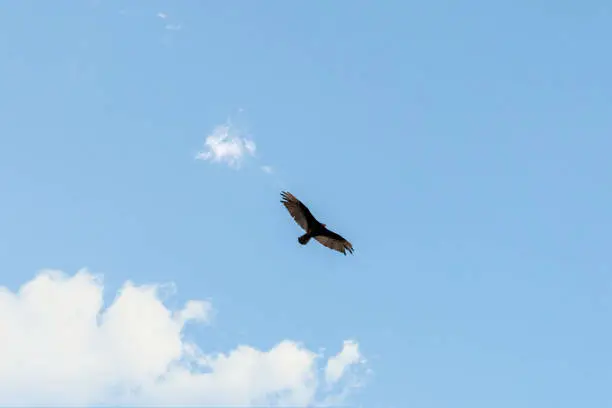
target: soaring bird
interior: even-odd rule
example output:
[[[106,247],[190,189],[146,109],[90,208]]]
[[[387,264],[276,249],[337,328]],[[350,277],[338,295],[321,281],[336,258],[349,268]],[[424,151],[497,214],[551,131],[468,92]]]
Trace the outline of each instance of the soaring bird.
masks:
[[[299,226],[307,232],[298,238],[298,242],[305,246],[312,237],[322,245],[342,253],[346,256],[346,251],[353,253],[353,248],[351,243],[338,234],[326,228],[326,224],[322,224],[315,218],[307,207],[303,203],[290,193],[283,191],[281,194],[282,198],[281,202],[286,208],[290,214]]]

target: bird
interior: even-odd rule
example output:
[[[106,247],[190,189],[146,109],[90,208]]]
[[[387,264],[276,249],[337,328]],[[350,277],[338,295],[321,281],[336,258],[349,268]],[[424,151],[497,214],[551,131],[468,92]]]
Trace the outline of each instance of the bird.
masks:
[[[326,224],[320,222],[315,218],[307,207],[303,203],[290,193],[282,190],[281,195],[282,199],[281,202],[295,221],[306,233],[298,237],[298,242],[302,245],[306,245],[312,237],[323,245],[331,249],[342,253],[346,256],[347,251],[353,255],[353,248],[352,244],[340,235],[326,228]]]

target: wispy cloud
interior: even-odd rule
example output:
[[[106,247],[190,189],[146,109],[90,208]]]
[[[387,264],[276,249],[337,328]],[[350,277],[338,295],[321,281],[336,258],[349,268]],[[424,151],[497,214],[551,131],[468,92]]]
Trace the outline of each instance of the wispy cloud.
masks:
[[[186,322],[211,322],[212,305],[209,301],[191,300],[180,310],[171,310],[163,303],[162,284],[137,285],[127,280],[109,305],[103,303],[104,284],[101,277],[85,271],[69,276],[59,271],[46,270],[14,291],[0,285],[0,406],[23,406],[45,405],[64,406],[118,405],[267,406],[307,406],[343,403],[349,387],[343,386],[325,389],[319,362],[325,364],[324,355],[306,348],[298,342],[284,339],[268,350],[261,350],[248,345],[240,345],[226,353],[205,352],[196,341],[191,341],[184,334]],[[326,376],[339,380],[347,365],[358,361],[356,343],[346,341],[341,352],[327,361]]]
[[[235,169],[239,169],[246,156],[255,156],[256,150],[256,145],[253,140],[245,136],[237,129],[229,124],[216,126],[212,133],[205,139],[205,149],[197,153],[196,159],[224,163]]]
[[[166,14],[162,12],[158,12],[157,15],[160,18],[165,19],[167,18],[167,14]]]
[[[329,359],[325,371],[326,380],[329,384],[333,384],[343,377],[346,369],[350,366],[359,363],[366,363],[359,351],[358,344],[354,341],[348,340],[344,342],[344,348],[335,356]]]
[[[176,31],[180,31],[182,29],[182,25],[180,24],[167,24],[165,27],[166,30]]]
[[[272,174],[273,173],[273,169],[272,167],[267,165],[262,165],[264,166],[261,166],[262,171],[268,174]]]

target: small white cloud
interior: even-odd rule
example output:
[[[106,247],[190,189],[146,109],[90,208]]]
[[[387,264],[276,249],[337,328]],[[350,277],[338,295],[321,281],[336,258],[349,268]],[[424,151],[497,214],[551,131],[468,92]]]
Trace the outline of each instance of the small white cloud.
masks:
[[[200,344],[185,340],[183,333],[187,321],[209,322],[213,308],[209,301],[189,300],[183,309],[173,312],[166,307],[160,297],[164,287],[159,285],[136,285],[127,281],[109,306],[103,307],[103,283],[101,278],[83,270],[70,277],[61,272],[46,270],[14,292],[0,285],[0,405],[16,406],[53,405],[130,405],[267,406],[308,405],[329,403],[340,404],[348,389],[344,387],[334,393],[321,388],[317,361],[323,357],[294,341],[284,340],[266,351],[243,344],[227,353],[205,353]],[[345,342],[343,350],[327,362],[325,375],[328,380],[339,380],[346,366],[360,359],[356,342]]]
[[[165,27],[166,30],[175,31],[180,31],[182,28],[181,24],[167,24]]]
[[[157,15],[160,18],[165,19],[167,18],[167,14],[166,14],[162,12],[158,12]]]
[[[246,149],[251,155],[255,155],[256,147],[255,143],[251,140],[246,139],[242,139],[244,140],[244,145]]]
[[[359,351],[357,342],[348,340],[344,342],[342,350],[335,356],[329,359],[325,370],[325,377],[328,384],[333,384],[342,378],[347,368],[352,365],[359,363],[365,363]]]
[[[261,166],[262,171],[268,174],[274,173],[273,172],[273,168],[271,166],[265,165],[263,166]]]
[[[196,159],[213,161],[214,162],[223,162],[234,168],[239,168],[245,156],[255,156],[256,150],[256,145],[254,141],[244,137],[236,129],[229,125],[220,125],[213,130],[212,134],[207,137],[205,143],[205,150],[196,154]]]
[[[211,317],[212,311],[212,306],[209,302],[201,301],[197,301],[191,300],[186,303],[184,308],[176,314],[179,321],[183,325],[190,320],[192,320],[204,322],[208,322]]]

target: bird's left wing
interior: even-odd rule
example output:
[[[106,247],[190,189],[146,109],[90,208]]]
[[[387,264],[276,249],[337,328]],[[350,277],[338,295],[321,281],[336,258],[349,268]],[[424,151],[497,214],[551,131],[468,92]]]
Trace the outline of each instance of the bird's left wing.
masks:
[[[309,224],[314,218],[307,207],[302,203],[294,196],[291,193],[283,191],[281,194],[282,198],[281,202],[286,208],[292,217],[301,228],[307,231]]]

